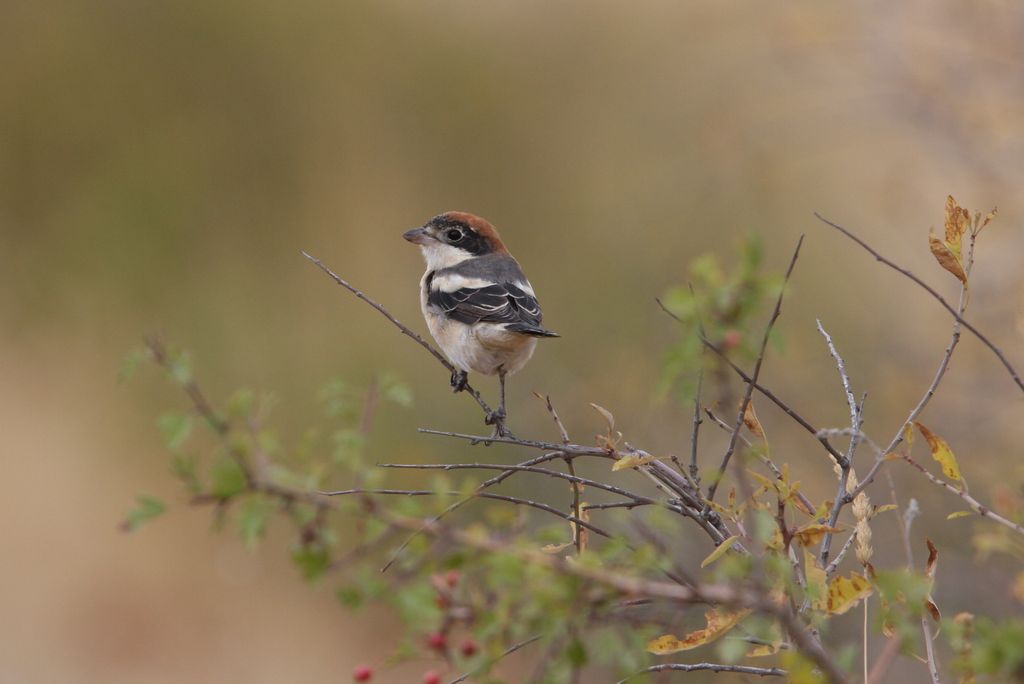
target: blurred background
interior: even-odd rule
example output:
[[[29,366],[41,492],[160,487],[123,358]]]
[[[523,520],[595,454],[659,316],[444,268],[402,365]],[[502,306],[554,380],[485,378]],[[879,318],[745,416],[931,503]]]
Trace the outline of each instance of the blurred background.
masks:
[[[145,333],[156,332],[195,354],[197,374],[216,401],[240,385],[274,391],[284,440],[298,435],[315,407],[314,394],[331,377],[367,384],[376,372],[391,371],[414,387],[415,406],[381,411],[369,453],[379,460],[462,460],[469,448],[416,435],[417,426],[479,431],[476,408],[448,391],[446,374],[370,309],[333,285],[298,253],[307,249],[423,332],[416,292],[423,262],[400,233],[447,209],[471,210],[493,221],[530,276],[559,340],[543,342],[531,366],[510,381],[510,410],[517,433],[552,438],[552,426],[531,391],[550,392],[576,440],[588,441],[601,426],[589,400],[613,410],[627,439],[655,453],[687,451],[690,409],[657,393],[665,354],[679,333],[653,299],[686,279],[689,260],[708,251],[733,264],[740,236],[762,235],[767,267],[781,272],[800,233],[808,235],[779,326],[786,348],[770,352],[762,378],[820,425],[843,426],[847,415],[841,388],[813,320],[821,316],[847,361],[857,391],[869,392],[866,430],[886,442],[929,382],[948,340],[950,318],[934,301],[812,217],[820,210],[954,298],[957,282],[935,264],[926,247],[928,226],[941,227],[946,194],[973,210],[1001,209],[979,243],[969,317],[1023,366],[1024,304],[1024,7],[1003,1],[912,0],[900,3],[522,2],[321,2],[25,2],[9,0],[0,27],[0,440],[5,485],[0,504],[0,680],[12,682],[346,681],[355,661],[380,662],[391,646],[385,611],[354,618],[339,607],[329,586],[305,587],[277,543],[248,554],[234,536],[211,532],[208,511],[190,509],[167,468],[154,417],[185,402],[150,370],[119,386],[116,369]],[[981,344],[966,336],[943,388],[922,419],[951,443],[976,496],[990,502],[1021,481],[1022,396]],[[901,494],[920,498],[924,516],[916,529],[941,545],[938,602],[948,616],[965,609],[1001,616],[1020,611],[1006,598],[1014,566],[1001,560],[975,565],[970,520],[944,521],[961,503],[893,463]],[[791,462],[813,497],[832,497],[834,486],[814,442],[767,405],[758,405],[779,459]],[[116,526],[141,491],[168,499],[173,510],[139,535],[121,534]],[[875,529],[878,565],[903,559],[890,531]],[[893,675],[922,682],[925,669],[905,661]],[[708,435],[707,459],[718,459],[717,436]],[[711,550],[695,535],[695,560]],[[393,671],[380,681],[414,681]],[[477,383],[493,397],[496,382]]]

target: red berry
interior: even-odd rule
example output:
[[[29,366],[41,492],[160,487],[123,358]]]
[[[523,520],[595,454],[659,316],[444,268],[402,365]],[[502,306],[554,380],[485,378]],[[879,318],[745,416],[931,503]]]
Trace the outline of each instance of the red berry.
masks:
[[[458,570],[452,569],[447,572],[445,579],[449,588],[454,589],[458,584],[461,578],[461,574]]]
[[[466,657],[471,657],[477,653],[479,649],[477,642],[471,638],[464,641],[461,646],[461,654]]]
[[[366,682],[371,680],[373,676],[373,669],[368,665],[363,664],[356,667],[353,672],[353,680],[357,682]]]
[[[441,680],[441,674],[435,670],[430,670],[424,674],[423,679],[423,684],[440,684]]]
[[[447,646],[447,641],[445,635],[439,632],[436,632],[429,635],[427,641],[428,645],[433,649],[440,651],[444,651]]]
[[[735,329],[730,329],[725,334],[723,338],[723,346],[727,349],[731,349],[737,347],[742,341],[743,336],[741,332]]]

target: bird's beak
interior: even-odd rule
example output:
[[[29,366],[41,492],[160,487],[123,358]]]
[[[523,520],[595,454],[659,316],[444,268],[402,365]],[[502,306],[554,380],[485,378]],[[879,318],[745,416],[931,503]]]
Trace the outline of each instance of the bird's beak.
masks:
[[[424,245],[434,240],[432,236],[428,234],[423,227],[419,227],[406,231],[403,235],[404,239],[412,243],[420,245]]]

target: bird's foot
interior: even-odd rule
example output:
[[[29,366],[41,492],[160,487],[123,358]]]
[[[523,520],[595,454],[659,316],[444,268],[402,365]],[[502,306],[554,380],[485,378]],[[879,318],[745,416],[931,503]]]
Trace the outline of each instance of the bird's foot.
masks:
[[[502,409],[498,409],[490,412],[485,419],[485,424],[494,426],[494,429],[491,438],[502,438],[511,435],[511,431],[507,428],[506,422],[507,418],[506,412]]]
[[[466,390],[468,383],[468,373],[465,371],[456,370],[452,372],[451,379],[451,385],[454,393],[457,393]]]

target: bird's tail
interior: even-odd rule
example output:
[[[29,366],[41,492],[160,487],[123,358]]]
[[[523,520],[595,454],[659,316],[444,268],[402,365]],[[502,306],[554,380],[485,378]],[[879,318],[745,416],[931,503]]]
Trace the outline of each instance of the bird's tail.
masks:
[[[506,326],[506,330],[523,334],[535,337],[549,337],[547,338],[561,337],[557,333],[535,326],[522,323],[514,323]]]

